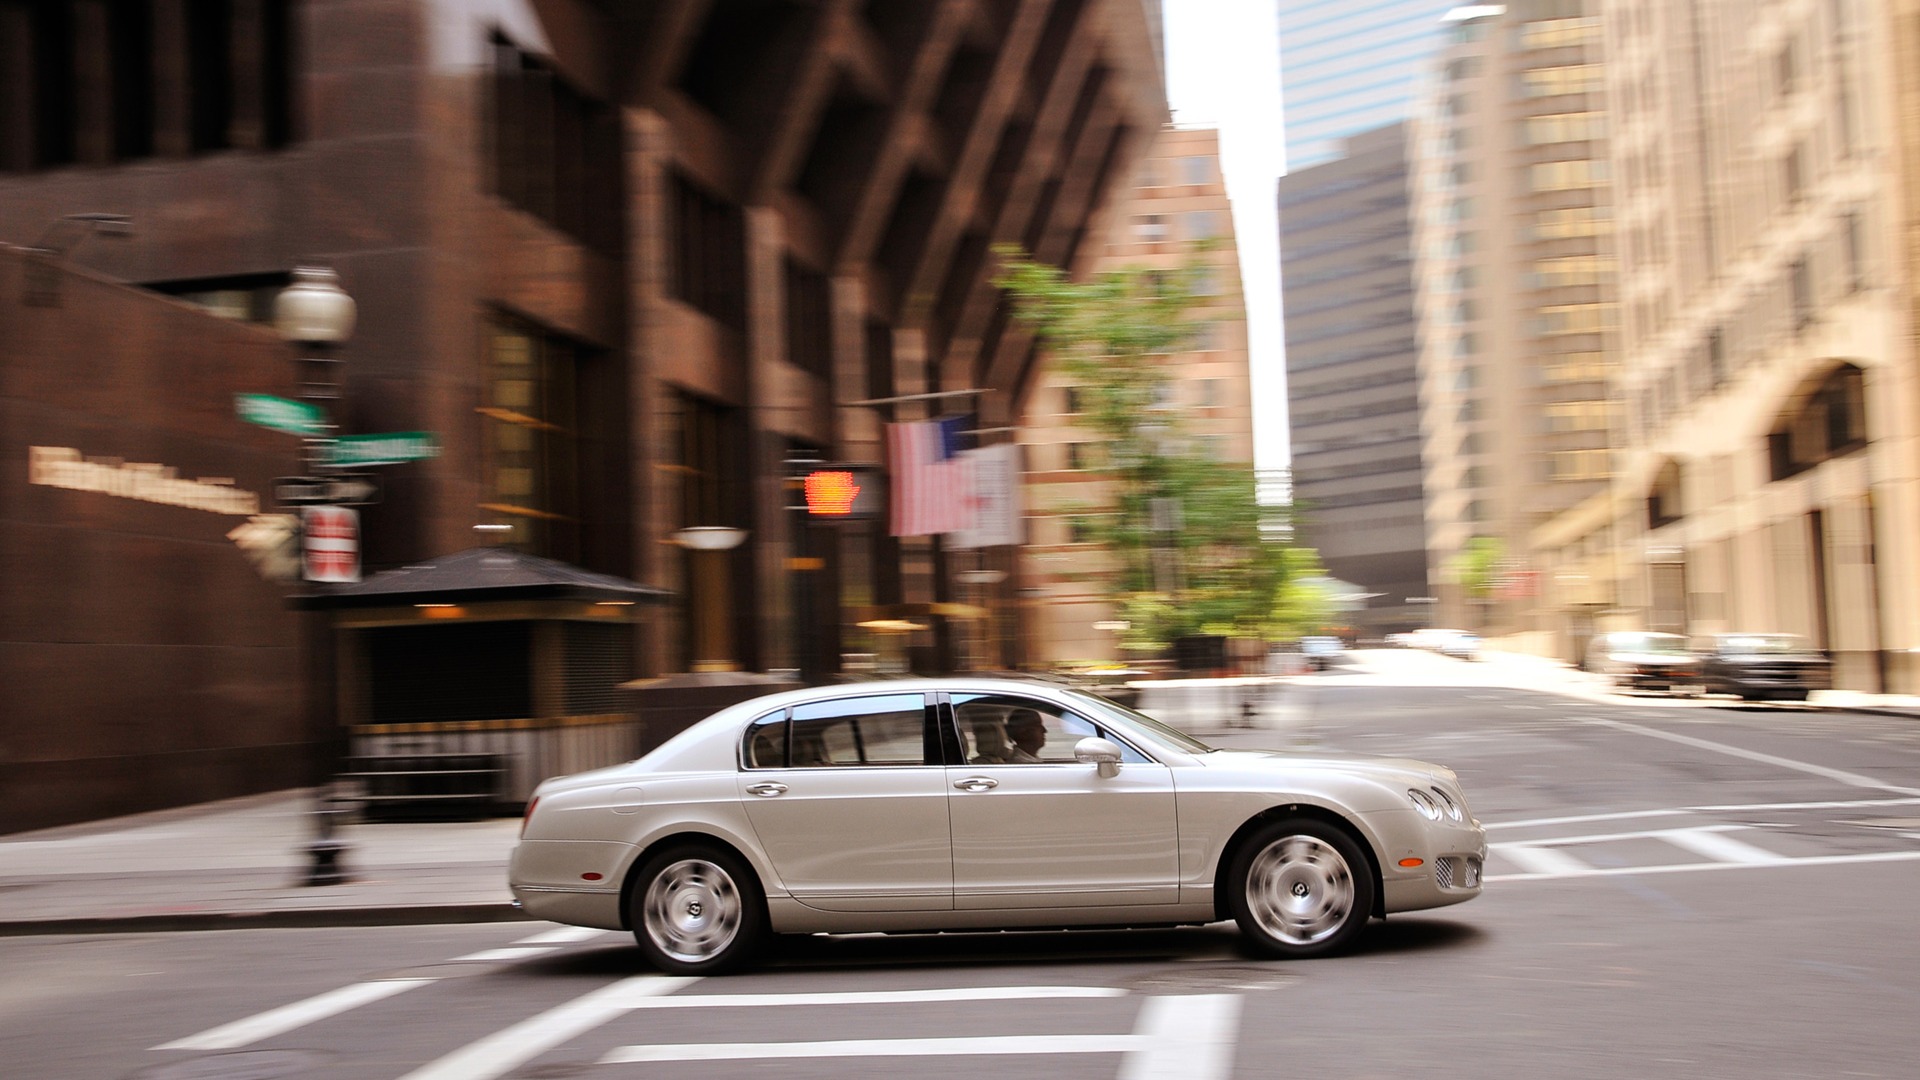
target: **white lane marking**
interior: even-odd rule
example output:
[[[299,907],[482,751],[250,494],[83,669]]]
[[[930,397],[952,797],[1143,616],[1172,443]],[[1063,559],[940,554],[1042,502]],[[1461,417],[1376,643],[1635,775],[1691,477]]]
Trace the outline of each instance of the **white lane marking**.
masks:
[[[660,998],[634,1003],[636,1009],[708,1008],[948,1002],[980,1000],[1093,998],[1120,997],[1129,993],[1125,989],[1107,987],[1041,986],[1014,986],[1010,987],[976,987],[899,991],[719,995]]]
[[[816,1042],[715,1043],[631,1045],[615,1048],[599,1060],[600,1064],[651,1062],[723,1061],[821,1058],[1119,1053],[1131,1050],[1143,1044],[1141,1035],[1032,1035],[1004,1036],[820,1041]]]
[[[448,963],[493,961],[524,959],[557,951],[559,946],[510,945],[503,947],[483,950],[453,958]]]
[[[1765,868],[1790,868],[1920,860],[1920,851],[1890,852],[1829,856],[1779,857],[1765,863],[1745,862],[1715,862],[1584,869],[1578,874],[1532,873],[1489,875],[1484,880],[1489,883],[1517,882],[1556,879],[1572,876],[1613,876],[1693,872],[1719,870]]]
[[[1764,810],[1775,811],[1871,808],[1920,804],[1920,798],[1839,800],[1745,804],[1719,804],[1522,820],[1518,821],[1482,823],[1487,830],[1518,829],[1566,824],[1672,816],[1687,816],[1706,813],[1744,813]]]
[[[1722,823],[1710,825],[1695,826],[1684,829],[1667,829],[1554,837],[1502,843],[1490,846],[1502,850],[1514,847],[1561,847],[1586,844],[1608,843],[1635,839],[1667,839],[1671,834],[1679,832],[1702,833],[1714,833],[1746,830],[1755,827],[1743,824]]]
[[[1522,844],[1490,844],[1490,852],[1520,866],[1526,877],[1561,877],[1576,876],[1591,872],[1594,868],[1574,857],[1551,847]],[[1498,876],[1489,875],[1487,880],[1497,880]]]
[[[1120,1080],[1218,1080],[1230,1074],[1241,1000],[1237,994],[1149,998],[1133,1033],[1124,1035],[1037,1035],[769,1042],[745,1042],[629,1045],[615,1048],[601,1058],[599,1064],[886,1057],[931,1057],[1125,1053]],[[901,995],[819,994],[811,995],[742,995],[747,998],[798,998],[814,1004],[837,998],[902,1000]],[[969,991],[927,991],[916,1000],[941,1000],[940,994],[959,992],[985,999],[989,994]],[[689,1005],[726,1003],[726,996],[706,999],[677,999]],[[1067,990],[1076,992],[1100,988],[996,988],[1000,991]]]
[[[405,978],[357,983],[207,1030],[198,1034],[152,1047],[156,1050],[186,1049],[193,1050],[233,1049],[265,1039],[437,980],[429,978]]]
[[[512,944],[522,945],[563,944],[585,941],[610,933],[610,931],[594,928],[571,926],[562,926],[520,939]]]
[[[1699,855],[1722,862],[1768,864],[1778,861],[1782,856],[1726,835],[1723,830],[1707,829],[1674,829],[1659,834],[1661,839]]]
[[[1148,998],[1133,1035],[1143,1043],[1125,1057],[1118,1080],[1218,1080],[1231,1074],[1242,1000],[1238,995],[1213,994]]]
[[[1675,808],[1533,819],[1509,822],[1482,823],[1487,830],[1514,829],[1594,822],[1670,816],[1685,816],[1694,813],[1691,809]]]
[[[554,1047],[595,1028],[652,997],[669,995],[700,980],[643,974],[621,980],[494,1033],[407,1074],[402,1080],[492,1080]]]
[[[1674,733],[1661,731],[1615,720],[1589,718],[1584,722],[1669,741],[1744,759],[1777,766],[1831,779],[1850,786],[1885,791],[1907,796],[1920,796],[1920,790],[1886,783],[1858,774]]]

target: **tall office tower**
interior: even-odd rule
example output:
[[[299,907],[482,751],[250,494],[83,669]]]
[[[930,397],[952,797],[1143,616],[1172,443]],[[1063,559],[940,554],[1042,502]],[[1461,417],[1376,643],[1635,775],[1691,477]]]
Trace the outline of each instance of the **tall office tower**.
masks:
[[[1250,465],[1253,460],[1253,416],[1247,329],[1230,205],[1220,167],[1218,129],[1165,127],[1135,171],[1133,186],[1115,207],[1105,249],[1095,271],[1198,265],[1200,302],[1192,314],[1199,325],[1188,351],[1165,358],[1169,383],[1156,405],[1177,437],[1220,461]],[[1105,574],[1114,568],[1093,543],[1090,518],[1114,498],[1099,434],[1076,422],[1083,404],[1071,377],[1048,359],[1022,415],[1020,438],[1026,452],[1027,546],[1020,551],[1023,592],[1029,598],[1027,656],[1031,662],[1047,665],[1117,658],[1120,639]]]
[[[1278,0],[1280,67],[1286,146],[1286,168],[1294,171],[1338,156],[1343,138],[1406,119],[1412,111],[1419,81],[1440,39],[1440,16],[1454,5],[1434,0],[1372,0],[1366,3],[1335,3],[1324,0]]]
[[[1625,443],[1613,500],[1584,517],[1591,529],[1555,535],[1551,581],[1601,581],[1589,594],[1547,598],[1564,622],[1585,602],[1664,631],[1796,631],[1832,654],[1841,687],[1914,693],[1920,659],[1920,538],[1912,524],[1920,508],[1911,280],[1901,267],[1913,234],[1901,183],[1915,183],[1913,3],[1608,0],[1601,6],[1608,38],[1621,281],[1621,372]]]
[[[1537,629],[1540,569],[1534,532],[1557,515],[1608,489],[1618,406],[1608,385],[1615,330],[1615,281],[1598,0],[1524,0],[1451,11],[1430,95],[1416,119],[1416,235],[1430,575],[1440,601],[1436,620],[1501,634]]]
[[[1407,132],[1403,122],[1347,139],[1341,157],[1282,176],[1278,193],[1294,498],[1302,510],[1302,540],[1318,550],[1330,574],[1374,596],[1351,619],[1355,635],[1368,639],[1421,626],[1427,618],[1427,562],[1424,531]]]

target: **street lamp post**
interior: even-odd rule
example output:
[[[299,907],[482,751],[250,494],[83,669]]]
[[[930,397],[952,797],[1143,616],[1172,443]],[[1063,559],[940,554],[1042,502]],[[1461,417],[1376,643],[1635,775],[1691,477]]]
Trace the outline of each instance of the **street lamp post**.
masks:
[[[277,296],[274,309],[275,326],[283,338],[300,349],[300,398],[318,410],[321,420],[303,439],[303,465],[308,476],[323,476],[331,467],[336,428],[330,407],[340,396],[338,361],[331,350],[352,335],[356,314],[355,302],[339,286],[337,274],[331,268],[299,267],[293,271],[294,283]],[[308,673],[306,689],[307,719],[314,746],[313,775],[314,786],[313,827],[307,846],[307,886],[338,884],[350,880],[341,862],[348,845],[337,837],[337,819],[342,810],[332,792],[342,755],[341,730],[323,681],[330,670],[330,639],[324,611],[308,612],[303,621]]]

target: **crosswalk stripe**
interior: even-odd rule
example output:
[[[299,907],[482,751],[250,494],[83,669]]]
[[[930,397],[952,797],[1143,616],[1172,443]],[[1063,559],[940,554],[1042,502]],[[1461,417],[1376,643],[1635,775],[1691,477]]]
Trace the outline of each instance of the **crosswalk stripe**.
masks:
[[[563,944],[580,942],[603,936],[612,932],[595,928],[568,926],[561,926],[517,940],[512,944],[523,945]]]
[[[155,1050],[185,1049],[190,1050],[232,1049],[250,1044],[435,981],[430,978],[405,978],[356,983],[202,1032],[198,1034],[156,1046]]]
[[[700,980],[641,974],[610,984],[479,1040],[407,1074],[402,1080],[491,1080],[514,1069],[542,1053],[603,1024],[648,998],[672,994]]]
[[[1727,863],[1772,863],[1781,861],[1785,857],[1729,836],[1722,831],[1701,829],[1673,829],[1659,834],[1662,839],[1701,856]]]
[[[1067,1054],[1116,1053],[1136,1049],[1145,1043],[1141,1035],[1040,1035],[820,1041],[814,1042],[741,1042],[685,1044],[646,1044],[617,1047],[600,1059],[600,1064],[657,1062],[722,1061],[815,1058]]]
[[[1780,857],[1766,863],[1740,862],[1715,862],[1680,864],[1666,864],[1605,868],[1587,867],[1573,875],[1539,872],[1487,875],[1484,880],[1490,884],[1556,879],[1568,876],[1617,876],[1765,868],[1777,869],[1920,860],[1920,850],[1826,856]]]
[[[1102,998],[1126,996],[1126,989],[1109,987],[1042,986],[1001,986],[895,991],[714,995],[666,997],[637,1002],[632,1006],[637,1009],[681,1009],[870,1004],[894,1004],[988,1000]]]
[[[1519,865],[1527,876],[1551,876],[1555,877],[1576,876],[1593,871],[1592,867],[1576,858],[1552,847],[1536,846],[1525,844],[1499,844],[1490,846],[1490,853],[1496,854]]]
[[[1118,1080],[1223,1080],[1231,1074],[1242,1000],[1239,995],[1223,994],[1155,997],[1148,999],[1136,1028],[1136,1035],[1144,1044],[1124,1061]]]

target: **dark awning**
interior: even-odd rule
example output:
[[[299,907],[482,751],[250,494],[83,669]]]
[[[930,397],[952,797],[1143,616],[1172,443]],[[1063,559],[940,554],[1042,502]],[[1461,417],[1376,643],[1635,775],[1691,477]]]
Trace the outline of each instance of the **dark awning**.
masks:
[[[504,547],[484,547],[471,549],[382,572],[350,585],[309,586],[310,591],[293,599],[296,607],[309,610],[389,606],[402,604],[531,601],[559,601],[665,603],[673,592]]]

